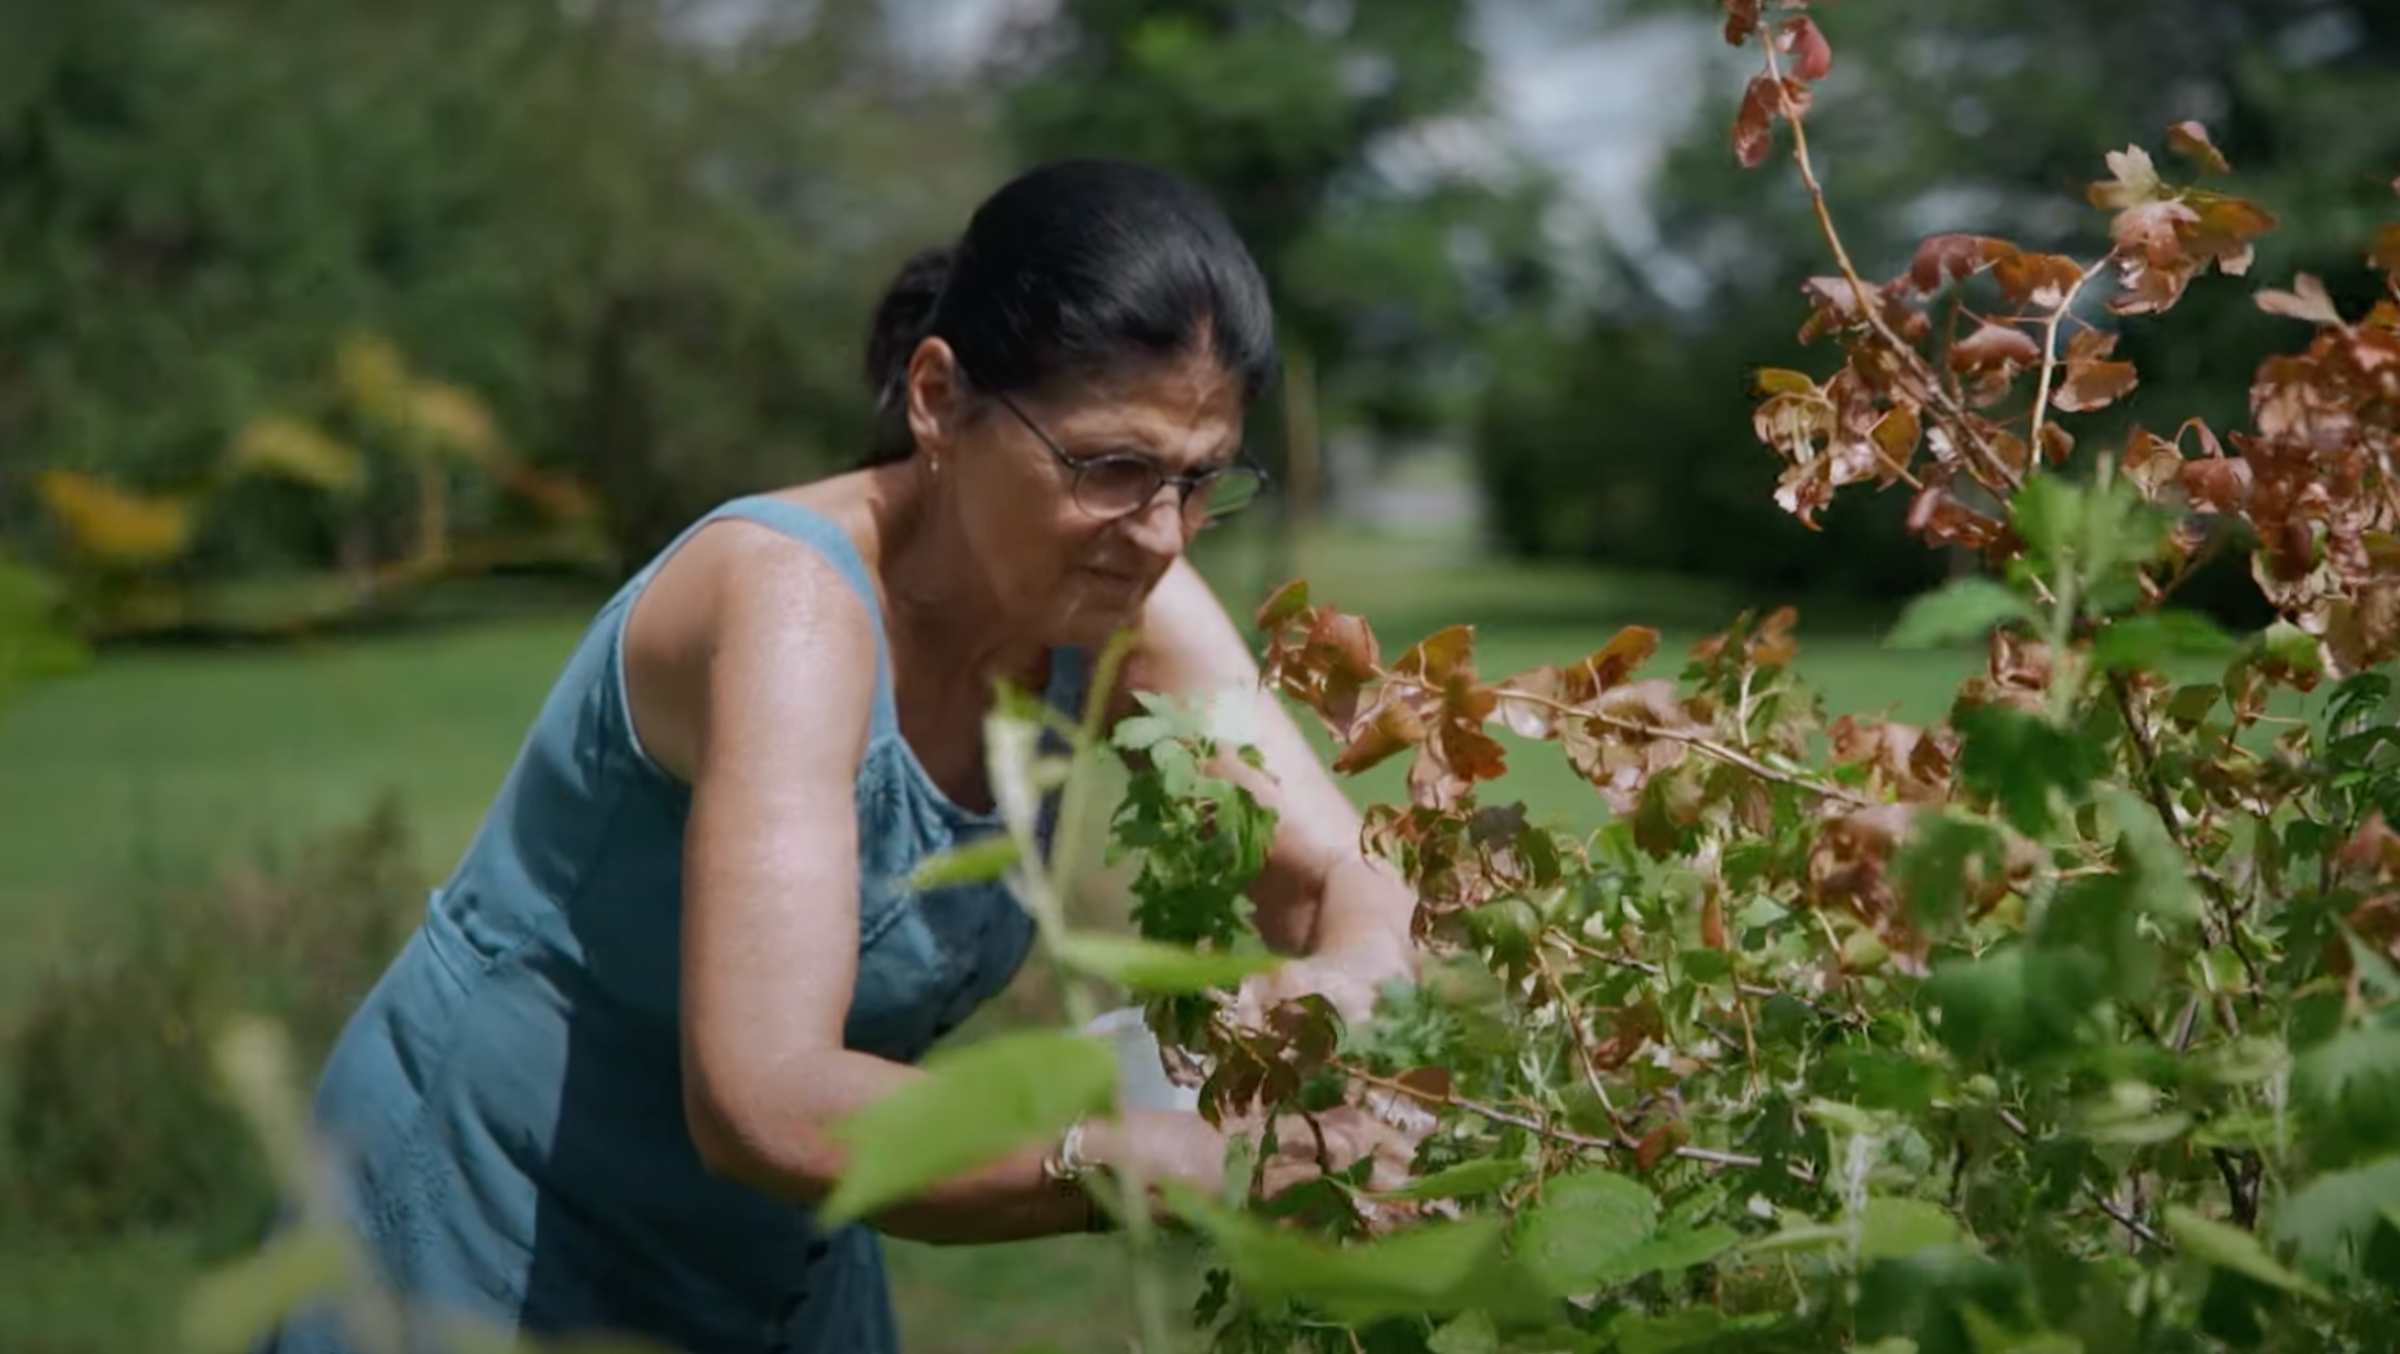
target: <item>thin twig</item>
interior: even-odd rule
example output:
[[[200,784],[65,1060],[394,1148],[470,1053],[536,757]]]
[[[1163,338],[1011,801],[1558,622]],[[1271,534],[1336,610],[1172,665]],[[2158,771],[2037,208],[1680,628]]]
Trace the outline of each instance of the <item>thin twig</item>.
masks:
[[[1917,371],[1913,374],[2012,492],[2020,486],[2019,478],[1992,448],[1968,412],[1939,381],[1914,345],[1899,338],[1884,320],[1876,303],[1881,293],[1865,282],[1842,243],[1809,151],[1804,121],[1783,79],[1772,37],[1763,40],[1768,73],[1775,83],[1781,112],[1792,130],[1794,161],[1812,206],[1816,221],[1836,264],[1872,330],[1897,353],[1904,354]]]
[[[1511,687],[1504,698],[1549,711],[1554,714],[1590,721],[1616,730],[1681,743],[1761,779],[1795,788],[1816,796],[1862,808],[1875,807],[1878,802],[1844,787],[1771,767],[1747,753],[1703,734],[1648,723],[1596,710]],[[1388,672],[1382,676],[1386,685],[1397,685],[1427,695],[1441,697],[1442,689],[1420,678]]]
[[[2159,814],[2165,831],[2188,861],[2192,858],[2192,846],[2180,823],[2159,772],[2155,745],[2134,704],[2128,685],[2120,674],[2112,672],[2105,677],[2135,753],[2138,774],[2152,808]],[[2233,901],[2229,884],[2218,872],[2204,868],[2196,860],[2192,862],[2193,874],[2203,882],[2224,921],[2225,939],[2243,966],[2254,1004],[2266,983],[2240,932],[2240,911]],[[2219,1017],[2226,1021],[2228,1033],[2239,1036],[2240,1024],[2229,999],[2218,993]]]
[[[1555,1127],[1540,1119],[1443,1091],[1437,1095],[1338,1061],[1331,1066],[1362,1084],[1422,1103],[1436,1103],[1528,1132],[1556,1143],[1601,1152],[1638,1152],[1639,1142],[1623,1137],[1610,1140]],[[1715,1166],[1759,1169],[1766,1163],[1760,1157],[1689,1146],[1677,1146],[1671,1154],[1679,1159]],[[1803,1163],[1793,1162],[1786,1165],[1787,1172],[1804,1183],[1815,1184],[1815,1177]]]
[[[2103,1213],[2132,1235],[2146,1243],[2163,1250],[2171,1249],[2167,1241],[2140,1219],[2122,1208],[2087,1180],[2081,1184],[2088,1199]],[[1997,1111],[2001,1122],[2020,1138],[2030,1143],[2034,1139],[2030,1129],[2014,1112],[2003,1107]]]
[[[1581,1014],[1542,950],[1537,947],[1533,951],[1534,962],[1543,981],[1559,1004],[1584,1080],[1595,1096],[1615,1131],[1622,1137],[1623,1127],[1613,1102],[1600,1078],[1596,1050],[1591,1047],[1582,1023]]]
[[[2042,361],[2039,371],[2035,400],[2030,413],[2028,447],[2029,455],[2037,465],[2042,456],[2041,437],[2048,416],[2057,365],[2056,340],[2060,321],[2067,317],[2082,289],[2109,260],[2105,257],[2089,269],[2084,270],[2045,319],[2042,337]]]
[[[1560,932],[1546,931],[1543,938],[1581,957],[1657,977],[1664,977],[1664,966],[1627,956],[1609,954]],[[1846,1024],[1857,1023],[1850,1014],[1828,1006],[1814,999],[1782,989],[1738,981],[1735,989],[1743,995],[1761,999],[1783,998],[1798,1003],[1823,1018]]]

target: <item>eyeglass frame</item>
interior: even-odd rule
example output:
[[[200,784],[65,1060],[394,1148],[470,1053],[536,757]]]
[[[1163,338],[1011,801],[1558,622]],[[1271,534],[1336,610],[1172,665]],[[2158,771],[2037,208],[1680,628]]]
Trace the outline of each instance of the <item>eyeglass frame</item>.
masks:
[[[1132,463],[1142,466],[1156,482],[1135,505],[1114,514],[1097,514],[1111,521],[1138,515],[1154,503],[1160,488],[1172,486],[1178,490],[1178,516],[1189,523],[1188,508],[1194,492],[1227,475],[1246,475],[1257,481],[1257,495],[1264,496],[1273,481],[1263,468],[1241,459],[1200,470],[1171,475],[1151,456],[1138,452],[1107,452],[1079,458],[1069,454],[1013,400],[1003,393],[990,392],[1047,449],[1060,467],[1069,472],[1069,494],[1086,513],[1092,511],[1079,496],[1083,477],[1091,467],[1112,463]],[[1230,519],[1251,504],[1245,503],[1220,515],[1204,515],[1196,526],[1203,529]]]

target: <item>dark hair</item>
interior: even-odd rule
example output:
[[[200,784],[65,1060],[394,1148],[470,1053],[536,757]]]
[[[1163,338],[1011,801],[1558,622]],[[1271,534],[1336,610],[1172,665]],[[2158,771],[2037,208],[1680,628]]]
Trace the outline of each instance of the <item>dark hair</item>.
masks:
[[[980,204],[957,245],[920,251],[904,265],[875,310],[866,348],[866,377],[878,400],[877,429],[867,464],[904,460],[916,449],[907,425],[905,387],[909,362],[922,339],[938,335],[953,348],[968,380],[979,390],[1007,395],[1103,370],[1129,359],[1179,357],[1205,338],[1215,359],[1243,380],[1245,399],[1256,400],[1275,370],[1274,321],[1267,287],[1255,261],[1219,207],[1197,188],[1166,172],[1118,160],[1086,158],[1043,164],[1013,179]]]

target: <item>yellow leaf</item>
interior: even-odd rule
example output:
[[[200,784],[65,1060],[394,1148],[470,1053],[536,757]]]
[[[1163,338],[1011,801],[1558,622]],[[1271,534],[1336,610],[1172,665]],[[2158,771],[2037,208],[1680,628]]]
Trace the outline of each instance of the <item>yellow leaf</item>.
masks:
[[[500,443],[488,411],[476,397],[460,387],[438,382],[419,382],[408,393],[406,418],[418,433],[428,439],[433,450],[479,464],[488,464],[497,457]]]
[[[82,472],[49,469],[34,476],[35,494],[71,537],[77,551],[109,562],[128,565],[156,564],[175,558],[188,549],[195,524],[189,506],[183,500],[135,495]]]
[[[230,464],[235,472],[276,475],[331,492],[356,491],[365,479],[365,461],[355,449],[332,438],[305,422],[284,416],[268,416],[251,421],[234,440]]]
[[[370,418],[389,421],[404,417],[410,379],[406,363],[396,346],[380,336],[361,332],[346,336],[337,350],[335,362],[337,383],[354,406]]]

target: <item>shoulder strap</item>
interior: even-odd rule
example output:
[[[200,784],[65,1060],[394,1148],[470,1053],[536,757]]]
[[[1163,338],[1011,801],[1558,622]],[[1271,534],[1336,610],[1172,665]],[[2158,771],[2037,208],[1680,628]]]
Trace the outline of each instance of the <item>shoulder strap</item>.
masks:
[[[805,506],[772,496],[758,495],[731,500],[709,515],[717,519],[734,518],[753,522],[814,549],[840,572],[864,605],[874,635],[877,672],[874,718],[879,726],[888,727],[896,723],[889,653],[879,601],[867,564],[846,532],[835,521]]]

